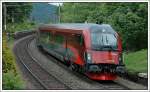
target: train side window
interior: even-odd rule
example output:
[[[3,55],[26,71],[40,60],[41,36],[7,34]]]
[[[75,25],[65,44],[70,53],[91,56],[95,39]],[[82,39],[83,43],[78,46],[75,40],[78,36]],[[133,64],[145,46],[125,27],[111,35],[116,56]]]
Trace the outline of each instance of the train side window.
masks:
[[[52,33],[49,32],[48,34],[49,36],[49,41],[52,41]]]
[[[49,32],[41,32],[41,41],[45,43],[49,43],[51,37]]]
[[[83,44],[83,40],[84,42],[83,37],[82,35],[81,35],[77,35],[77,40],[82,47]]]
[[[82,34],[80,37],[80,45],[83,45],[84,41]]]
[[[46,43],[49,43],[49,32],[45,32],[45,39]]]
[[[55,37],[55,42],[59,44],[62,44],[64,41],[64,36],[57,34]]]
[[[45,32],[41,32],[41,33],[40,37],[41,35],[41,41],[44,42],[46,38]]]

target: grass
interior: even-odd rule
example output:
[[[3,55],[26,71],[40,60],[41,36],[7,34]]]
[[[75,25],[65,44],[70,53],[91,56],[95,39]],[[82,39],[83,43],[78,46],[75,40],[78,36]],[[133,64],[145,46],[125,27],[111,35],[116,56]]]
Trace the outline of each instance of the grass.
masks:
[[[124,60],[127,70],[131,72],[147,72],[148,70],[148,54],[147,49],[142,49],[142,50],[135,52],[131,52],[127,54],[128,53],[124,53]]]
[[[11,36],[9,40],[10,41],[7,41],[8,46],[11,50],[13,48],[14,42],[14,38]]]

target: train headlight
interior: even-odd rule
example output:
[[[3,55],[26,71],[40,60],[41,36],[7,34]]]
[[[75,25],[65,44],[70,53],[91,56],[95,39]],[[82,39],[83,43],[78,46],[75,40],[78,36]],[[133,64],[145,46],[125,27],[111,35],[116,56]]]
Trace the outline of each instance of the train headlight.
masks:
[[[87,60],[90,61],[91,61],[91,54],[89,53],[87,53]]]
[[[119,62],[122,61],[122,57],[120,55],[119,58]]]
[[[85,52],[84,56],[85,60],[87,63],[91,63],[92,61],[91,53],[89,53]]]

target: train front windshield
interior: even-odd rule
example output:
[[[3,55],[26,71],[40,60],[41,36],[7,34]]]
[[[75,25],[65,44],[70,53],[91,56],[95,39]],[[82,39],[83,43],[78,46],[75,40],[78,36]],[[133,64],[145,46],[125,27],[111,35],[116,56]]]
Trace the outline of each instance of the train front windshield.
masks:
[[[91,45],[93,50],[109,50],[116,51],[117,49],[117,39],[115,35],[116,34],[102,32],[96,31],[97,32],[92,32],[91,35]]]

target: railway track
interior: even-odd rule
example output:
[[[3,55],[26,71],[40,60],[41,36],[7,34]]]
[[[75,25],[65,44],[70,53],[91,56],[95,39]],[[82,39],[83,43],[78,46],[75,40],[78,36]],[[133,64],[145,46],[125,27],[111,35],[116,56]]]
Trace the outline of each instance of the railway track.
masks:
[[[17,57],[19,60],[30,73],[43,88],[44,89],[62,89],[60,90],[65,89],[69,89],[68,87],[56,79],[46,71],[38,64],[35,61],[32,57],[31,54],[30,56],[27,50],[28,49],[28,45],[33,38],[34,37],[30,37],[30,38],[25,39],[21,41],[17,44],[16,45],[14,49],[16,54],[17,54]]]
[[[130,89],[113,81],[106,81],[108,82],[100,81],[94,81],[89,79],[85,76],[76,72],[71,72],[73,71],[68,70],[68,67],[60,62],[59,61],[59,60],[48,54],[46,54],[42,52],[36,47],[35,42],[34,36],[30,36],[25,39],[21,40],[15,47],[15,53],[17,54],[17,58],[19,58],[19,60],[24,66],[43,88],[44,89],[81,89],[90,89],[97,90],[95,89],[106,90],[125,90]]]

